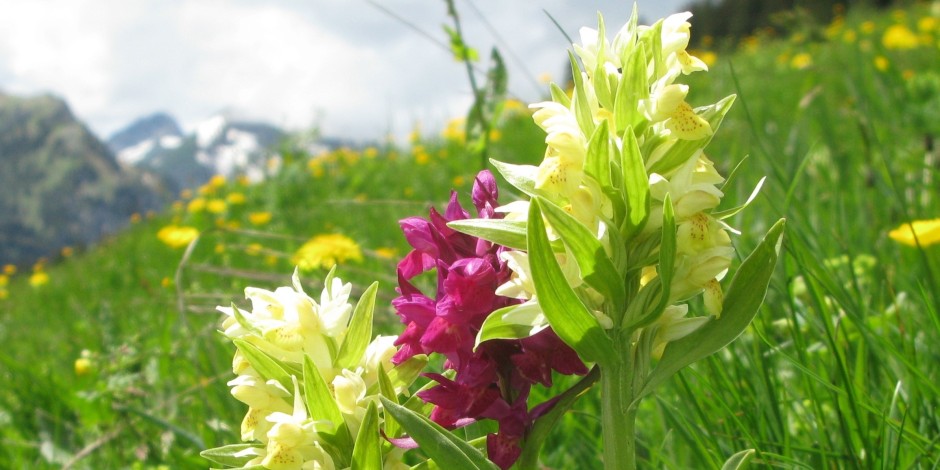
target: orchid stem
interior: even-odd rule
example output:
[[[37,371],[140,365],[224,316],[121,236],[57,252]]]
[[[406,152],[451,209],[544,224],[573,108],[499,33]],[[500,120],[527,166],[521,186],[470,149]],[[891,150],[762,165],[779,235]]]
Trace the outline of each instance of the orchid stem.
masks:
[[[623,362],[606,364],[602,367],[600,381],[601,391],[603,450],[603,461],[605,470],[636,470],[636,431],[635,427],[637,408],[634,403],[634,385],[633,355],[630,347],[625,345],[626,349],[621,356]]]

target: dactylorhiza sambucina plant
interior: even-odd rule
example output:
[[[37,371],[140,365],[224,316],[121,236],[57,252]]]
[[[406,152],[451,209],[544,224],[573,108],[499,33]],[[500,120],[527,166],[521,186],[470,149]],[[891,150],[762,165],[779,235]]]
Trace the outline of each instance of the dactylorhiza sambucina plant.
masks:
[[[724,179],[703,151],[733,102],[733,96],[696,109],[686,101],[690,88],[679,81],[683,76],[708,67],[686,51],[690,34],[689,13],[675,14],[650,26],[638,26],[636,11],[629,21],[609,42],[602,17],[597,30],[583,27],[571,58],[574,86],[570,95],[553,84],[551,101],[534,104],[534,120],[547,133],[545,158],[538,167],[492,162],[508,182],[529,196],[530,200],[514,202],[494,209],[505,217],[455,221],[449,227],[516,250],[499,253],[514,274],[497,292],[524,301],[489,314],[477,337],[477,348],[494,339],[522,339],[549,327],[586,362],[595,364],[600,374],[605,469],[635,468],[635,420],[639,401],[683,367],[723,348],[747,327],[762,301],[779,252],[784,221],[777,222],[737,271],[726,292],[720,284],[735,255],[725,220],[745,206],[719,211]],[[705,311],[691,316],[688,301],[701,294]],[[535,465],[525,449],[521,466]]]
[[[505,260],[512,259],[509,248],[452,230],[447,223],[469,219],[469,214],[458,202],[454,192],[443,215],[432,208],[428,219],[409,217],[400,222],[406,237],[413,250],[399,263],[398,270],[400,296],[392,302],[406,328],[395,343],[402,347],[393,358],[394,363],[408,360],[416,354],[438,354],[446,358],[443,368],[454,372],[452,378],[436,373],[425,374],[438,384],[416,395],[422,399],[435,405],[429,417],[436,423],[450,430],[484,418],[498,422],[498,432],[487,436],[487,457],[502,468],[508,468],[521,456],[522,442],[535,420],[551,408],[552,401],[531,407],[528,400],[530,389],[535,384],[551,386],[553,373],[584,375],[589,371],[574,351],[558,338],[550,328],[520,339],[496,339],[479,343],[476,339],[484,320],[495,311],[517,305],[522,301],[498,294],[499,286],[508,282],[512,274]],[[479,217],[485,220],[499,219],[503,216],[495,211],[498,196],[496,182],[492,174],[484,169],[475,179],[472,191],[472,200]],[[428,270],[436,270],[437,288],[433,298],[424,294],[409,281]]]
[[[344,283],[330,271],[318,302],[305,293],[296,272],[291,286],[269,291],[248,286],[245,292],[252,309],[243,311],[235,306],[218,308],[227,316],[222,325],[224,335],[232,340],[237,348],[233,362],[233,370],[237,377],[229,382],[234,397],[249,406],[241,426],[241,438],[246,442],[203,451],[202,456],[222,465],[277,470],[297,469],[372,468],[398,469],[409,468],[401,462],[402,451],[382,439],[379,430],[382,419],[380,395],[397,404],[399,395],[405,392],[427,363],[427,356],[414,356],[393,366],[391,360],[396,351],[395,336],[377,336],[370,342],[377,283],[370,286],[361,297],[355,308],[348,302],[352,284]],[[399,437],[397,426],[386,423],[384,431],[388,437]]]

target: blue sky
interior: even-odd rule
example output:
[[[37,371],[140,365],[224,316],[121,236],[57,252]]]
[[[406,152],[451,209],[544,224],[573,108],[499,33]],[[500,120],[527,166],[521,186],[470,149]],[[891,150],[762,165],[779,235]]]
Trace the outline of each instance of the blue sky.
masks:
[[[68,99],[74,113],[103,138],[141,116],[160,110],[172,114],[187,128],[220,111],[293,129],[317,127],[326,135],[356,138],[377,138],[389,132],[401,135],[418,123],[426,130],[438,129],[447,119],[464,114],[471,100],[464,68],[428,36],[446,43],[442,25],[449,24],[443,0],[374,0],[410,23],[410,27],[364,0],[91,0],[0,0],[0,91],[23,95],[50,92]],[[544,12],[550,13],[573,39],[581,26],[596,26],[596,12],[603,12],[609,30],[615,30],[627,20],[633,3],[613,0],[454,0],[462,18],[466,41],[485,57],[495,44],[508,62],[511,92],[524,101],[536,101],[548,87],[537,79],[546,75],[560,80],[566,58],[567,41]],[[680,0],[642,0],[637,3],[641,16],[647,23],[677,11],[689,2]]]

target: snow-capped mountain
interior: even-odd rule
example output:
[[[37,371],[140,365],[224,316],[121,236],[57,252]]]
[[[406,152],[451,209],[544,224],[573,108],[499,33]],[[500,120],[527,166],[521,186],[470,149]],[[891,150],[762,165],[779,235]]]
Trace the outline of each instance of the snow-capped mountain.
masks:
[[[146,169],[164,176],[176,189],[195,188],[206,182],[210,177],[217,174],[229,177],[242,174],[252,180],[263,179],[271,149],[284,137],[284,133],[276,127],[262,123],[235,119],[222,113],[212,116],[197,124],[189,134],[184,134],[174,119],[162,112],[140,119],[110,137],[107,143],[121,163]]]

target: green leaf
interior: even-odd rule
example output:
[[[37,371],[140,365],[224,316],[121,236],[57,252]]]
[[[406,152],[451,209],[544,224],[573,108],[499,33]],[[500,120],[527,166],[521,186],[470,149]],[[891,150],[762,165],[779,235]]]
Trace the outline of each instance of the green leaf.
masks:
[[[660,243],[660,248],[658,269],[658,275],[662,284],[662,293],[658,310],[666,309],[665,308],[670,296],[671,285],[674,275],[674,271],[677,246],[677,231],[673,205],[671,201],[671,195],[667,193],[663,202],[663,210],[662,237]]]
[[[603,191],[612,187],[610,168],[611,155],[610,146],[610,135],[608,122],[606,119],[601,121],[597,128],[591,136],[589,141],[584,168],[585,172],[596,180]]]
[[[561,417],[571,408],[576,401],[596,383],[600,376],[600,370],[596,365],[587,375],[570,388],[564,391],[553,406],[550,411],[544,414],[537,419],[527,434],[525,444],[517,464],[517,468],[537,468],[540,451],[544,442]]]
[[[613,360],[619,360],[614,351],[613,343],[594,316],[580,300],[565,278],[548,241],[542,216],[540,198],[535,198],[531,201],[528,217],[528,244],[529,260],[538,301],[546,317],[558,336],[582,356],[584,360],[603,364]]]
[[[373,314],[378,283],[374,281],[361,296],[355,308],[344,340],[339,350],[335,364],[336,368],[354,370],[361,360],[372,337]]]
[[[310,357],[305,354],[303,367],[304,395],[305,403],[310,417],[316,421],[327,421],[333,424],[333,429],[329,431],[318,431],[324,440],[337,448],[341,456],[348,456],[353,450],[353,443],[351,434],[330,390],[330,385],[326,383],[324,379]]]
[[[539,204],[543,213],[553,228],[559,235],[574,257],[577,263],[584,281],[599,292],[612,303],[619,317],[619,313],[623,312],[626,295],[622,276],[617,270],[602,244],[586,226],[562,209],[550,203]]]
[[[552,101],[560,104],[566,108],[570,108],[570,99],[565,91],[560,88],[557,84],[551,82],[550,86],[550,90]]]
[[[239,338],[232,341],[242,353],[251,366],[266,380],[275,379],[287,390],[292,390],[293,386],[291,376],[279,361],[269,355],[254,345],[243,339]]]
[[[625,195],[627,212],[624,221],[623,233],[628,239],[633,237],[640,232],[646,223],[650,212],[650,195],[649,180],[642,154],[632,128],[627,128],[623,138],[622,151],[623,191]]]
[[[663,202],[663,219],[661,231],[657,275],[652,281],[642,288],[638,296],[630,305],[625,320],[629,323],[625,326],[631,330],[648,325],[660,317],[669,303],[671,285],[674,273],[677,239],[676,225],[673,206],[671,200],[671,195],[667,193]],[[651,307],[653,299],[657,300],[656,305]]]
[[[490,461],[477,449],[427,418],[416,413],[383,397],[380,397],[386,413],[391,414],[407,432],[419,445],[424,452],[440,466],[449,470],[498,470],[497,466]]]
[[[482,325],[475,342],[474,350],[483,342],[494,339],[520,339],[529,337],[541,330],[543,326],[544,316],[536,315],[512,315],[510,318],[517,321],[506,320],[510,313],[519,313],[517,309],[531,309],[529,304],[507,306],[489,314]],[[532,313],[542,313],[537,305],[531,304]]]
[[[595,126],[593,115],[591,111],[585,87],[584,78],[574,53],[569,50],[568,53],[571,66],[574,85],[573,102],[575,106],[574,113],[579,126],[582,131],[585,135],[590,135],[593,133]]]
[[[414,356],[392,368],[388,373],[389,380],[395,389],[407,389],[424,369],[428,362],[428,356],[422,354]]]
[[[379,363],[378,372],[378,379],[380,394],[395,403],[399,404],[397,393],[383,366]],[[393,438],[399,437],[401,433],[400,427],[396,420],[385,420],[385,429],[384,429],[386,436]]]
[[[757,196],[767,177],[762,177],[746,201],[742,204],[736,207],[711,214],[714,218],[721,220],[731,217],[735,215],[750,205]]]
[[[638,101],[649,98],[649,86],[647,82],[647,56],[643,48],[624,48],[625,51],[636,51],[629,54],[624,63],[623,76],[617,90],[614,105],[614,119],[616,130],[629,129],[638,125],[644,116],[638,108]]]
[[[426,460],[416,465],[412,466],[410,470],[436,470],[441,468],[437,463],[432,460]],[[467,442],[472,445],[472,446],[483,451],[486,449],[486,443],[487,439],[485,435],[471,440]]]
[[[205,450],[200,452],[200,456],[215,463],[228,466],[237,467],[242,467],[249,461],[258,455],[248,455],[236,456],[235,454],[252,448],[259,449],[263,449],[265,445],[257,444],[234,444]]]
[[[382,458],[381,445],[378,422],[378,412],[376,403],[370,400],[366,413],[360,426],[352,456],[351,470],[366,470],[381,469],[383,465]]]
[[[541,192],[535,189],[535,182],[534,178],[537,172],[537,167],[530,165],[519,165],[501,162],[496,160],[491,160],[491,162],[503,178],[511,185],[529,196],[539,196]]]
[[[258,336],[262,336],[261,330],[250,322],[247,319],[233,302],[231,305],[234,317],[239,325],[251,333]]]
[[[637,397],[637,401],[647,394],[682,368],[716,352],[738,337],[750,323],[763,301],[778,258],[786,221],[782,218],[768,231],[763,240],[745,260],[735,274],[725,296],[721,316],[716,319],[712,319],[690,334],[667,345],[661,359],[656,367],[650,374]]]
[[[499,219],[464,219],[450,222],[446,225],[457,231],[495,243],[504,246],[519,250],[526,250],[526,222],[522,221]]]
[[[748,449],[743,451],[738,452],[733,455],[725,462],[721,468],[721,470],[739,470],[746,468],[747,464],[755,454],[755,449]]]

